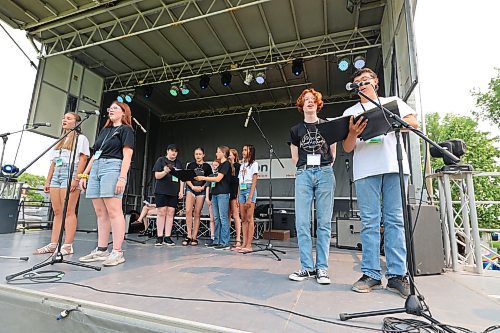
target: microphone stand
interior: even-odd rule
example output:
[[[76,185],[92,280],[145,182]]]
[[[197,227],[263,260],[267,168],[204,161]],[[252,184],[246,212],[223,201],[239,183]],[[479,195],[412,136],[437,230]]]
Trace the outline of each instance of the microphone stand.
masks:
[[[405,237],[407,252],[407,267],[409,276],[410,294],[406,300],[404,308],[396,308],[383,310],[354,313],[340,313],[339,317],[343,321],[355,318],[367,317],[400,313],[405,313],[423,317],[433,324],[438,324],[444,331],[453,333],[456,332],[442,324],[431,316],[428,305],[422,306],[423,296],[418,296],[415,294],[414,271],[415,267],[414,265],[413,236],[413,226],[409,220],[402,161],[403,160],[400,133],[401,127],[408,129],[419,136],[426,142],[437,148],[442,154],[447,156],[457,164],[459,159],[430,139],[419,130],[411,126],[397,115],[393,113],[358,89],[356,89],[357,94],[361,95],[382,111],[391,121],[391,127],[395,130],[398,167],[399,180],[405,233]]]
[[[76,154],[76,150],[78,143],[78,139],[79,135],[76,136],[70,156],[71,161],[69,173],[68,181],[62,215],[61,228],[60,226],[58,241],[58,246],[54,256],[54,253],[51,260],[47,262],[43,262],[23,271],[6,276],[6,281],[8,282],[17,277],[34,271],[40,268],[58,263],[62,263],[97,270],[95,271],[100,271],[101,267],[94,266],[66,260],[61,252],[63,234],[66,218],[70,193],[71,183],[73,176]],[[75,131],[80,128],[81,124],[87,120],[90,116],[88,113],[85,118],[76,124],[74,128],[67,132],[47,149],[38,156],[23,169],[14,175],[15,179],[23,173],[33,164],[39,159],[48,151],[57,144],[66,138],[70,133]]]
[[[272,193],[272,160],[274,155],[280,164],[283,169],[284,167],[281,161],[275,152],[272,145],[268,139],[263,132],[261,128],[252,115],[250,116],[261,135],[266,142],[269,148],[269,201],[268,216],[270,220],[269,229],[269,237],[268,242],[265,248],[261,248],[257,250],[253,250],[248,252],[244,252],[244,254],[260,252],[264,251],[268,251],[272,253],[276,257],[277,261],[281,261],[281,258],[275,253],[278,252],[284,254],[287,252],[274,248],[271,242],[271,232],[273,224],[273,216]]]
[[[1,168],[3,167],[3,163],[5,148],[8,140],[8,136],[14,134],[25,131],[24,127],[22,130],[20,130],[13,132],[9,132],[1,134],[0,135],[1,139],[2,138],[3,143],[1,156],[0,161],[0,174],[2,173]]]
[[[353,183],[352,177],[350,171],[349,163],[349,159],[346,159],[345,161],[346,165],[346,169],[348,174],[349,180],[349,208],[350,218],[354,218],[356,216],[354,216],[353,197],[353,187],[354,181]]]

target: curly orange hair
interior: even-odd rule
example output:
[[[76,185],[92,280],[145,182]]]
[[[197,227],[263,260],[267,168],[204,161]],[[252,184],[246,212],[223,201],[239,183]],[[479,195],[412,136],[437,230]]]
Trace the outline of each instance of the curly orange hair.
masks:
[[[298,98],[296,102],[296,105],[299,111],[299,112],[303,112],[303,107],[305,103],[305,96],[307,93],[311,93],[315,96],[318,107],[317,112],[321,111],[321,108],[322,110],[324,104],[322,98],[322,94],[314,89],[310,88],[312,89],[305,89]]]

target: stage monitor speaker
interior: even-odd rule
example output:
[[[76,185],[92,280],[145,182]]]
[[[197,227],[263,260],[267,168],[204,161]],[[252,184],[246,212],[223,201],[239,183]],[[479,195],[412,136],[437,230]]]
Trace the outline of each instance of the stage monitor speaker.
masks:
[[[411,204],[408,209],[409,217],[414,229],[413,238],[414,252],[415,262],[414,267],[415,275],[426,275],[439,274],[443,272],[445,266],[444,251],[441,224],[439,211],[437,207],[428,205],[422,205],[418,217],[418,221],[416,221],[418,208],[418,204]]]
[[[18,218],[18,211],[19,199],[0,199],[0,234],[10,233],[14,233],[16,230]]]
[[[285,212],[273,212],[273,223],[272,228],[274,229],[285,230],[289,230],[290,232],[290,237],[296,237],[295,218],[295,213]]]
[[[81,193],[78,206],[78,218],[77,231],[97,231],[97,219],[93,205],[91,199],[87,199],[85,196],[85,193]]]
[[[337,217],[336,221],[337,235],[337,248],[354,249],[361,250],[361,240],[360,236],[361,228],[361,223],[359,218]]]

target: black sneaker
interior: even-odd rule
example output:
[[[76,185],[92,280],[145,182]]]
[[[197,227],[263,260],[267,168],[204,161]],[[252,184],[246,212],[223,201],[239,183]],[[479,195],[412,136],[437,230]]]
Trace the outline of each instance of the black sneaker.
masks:
[[[213,239],[209,239],[204,245],[207,247],[210,247],[214,245],[214,241]]]
[[[381,289],[382,287],[381,281],[379,280],[374,279],[364,274],[363,275],[358,281],[357,281],[353,284],[352,289],[354,291],[362,293],[368,293],[376,289]]]
[[[302,269],[289,275],[289,279],[295,281],[302,281],[309,278],[315,278],[316,276],[316,272],[315,270],[311,271],[303,270]]]
[[[403,298],[407,298],[410,294],[410,288],[409,284],[408,277],[397,276],[389,279],[387,284],[386,289],[400,294]]]
[[[213,247],[216,250],[229,250],[230,248],[230,246],[228,245],[220,244]]]
[[[159,247],[163,245],[163,236],[158,236],[156,242],[155,241],[155,246],[158,246]]]
[[[323,269],[317,269],[316,272],[316,279],[317,283],[322,284],[330,284],[331,282],[327,270]]]
[[[164,240],[166,245],[169,246],[175,246],[175,244],[171,238],[170,236],[166,236]]]

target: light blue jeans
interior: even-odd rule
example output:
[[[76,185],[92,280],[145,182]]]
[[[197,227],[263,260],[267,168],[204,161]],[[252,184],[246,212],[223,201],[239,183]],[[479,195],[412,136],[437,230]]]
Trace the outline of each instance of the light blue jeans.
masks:
[[[335,185],[336,187],[335,177],[331,166],[318,167],[303,169],[298,169],[296,174],[295,185],[295,203],[296,227],[301,265],[301,269],[311,271],[314,269],[314,264],[312,252],[311,225],[311,206],[313,199],[315,199],[317,226],[316,232],[317,236],[316,243],[316,269],[328,270],[328,263],[331,234],[331,222],[333,210]]]
[[[229,244],[230,233],[228,216],[229,214],[229,200],[230,194],[228,193],[226,194],[220,194],[212,196],[212,204],[214,217],[215,227],[214,244],[220,244],[228,246]]]
[[[380,252],[380,227],[383,216],[384,234],[384,246],[386,261],[386,278],[390,278],[396,276],[404,276],[406,273],[406,253],[405,234],[400,190],[399,177],[397,173],[390,173],[363,178],[355,181],[358,207],[360,211],[361,222],[362,262],[361,270],[366,275],[377,280],[381,280]],[[408,176],[405,174],[405,187],[407,187],[408,180]]]

